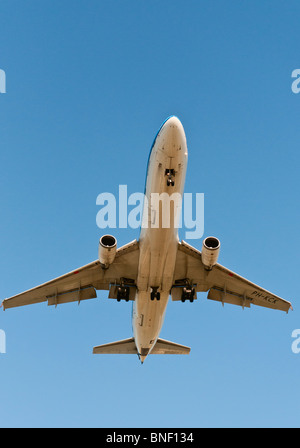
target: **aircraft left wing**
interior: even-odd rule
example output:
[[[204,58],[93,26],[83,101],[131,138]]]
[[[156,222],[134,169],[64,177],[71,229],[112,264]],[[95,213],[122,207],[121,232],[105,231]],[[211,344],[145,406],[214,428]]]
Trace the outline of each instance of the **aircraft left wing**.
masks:
[[[178,246],[175,270],[174,285],[179,286],[182,279],[189,279],[190,283],[195,285],[196,291],[208,291],[208,299],[219,301],[223,303],[230,303],[244,307],[248,307],[252,304],[264,307],[281,310],[288,312],[292,307],[290,302],[285,300],[255,284],[217,263],[211,270],[206,270],[201,260],[201,252],[183,241]],[[178,300],[178,294],[175,300]]]
[[[99,259],[95,261],[36,287],[14,296],[3,300],[2,305],[4,309],[48,301],[48,305],[55,305],[64,303],[89,299],[97,297],[96,290],[109,290],[111,284],[117,284],[123,278],[129,279],[135,282],[137,277],[139,250],[138,242],[136,240],[122,247],[117,250],[114,262],[106,269],[101,268]]]

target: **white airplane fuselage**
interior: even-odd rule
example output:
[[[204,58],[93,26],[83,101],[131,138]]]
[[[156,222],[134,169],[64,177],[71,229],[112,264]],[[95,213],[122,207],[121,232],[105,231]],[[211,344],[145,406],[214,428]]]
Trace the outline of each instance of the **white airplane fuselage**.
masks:
[[[4,299],[0,306],[4,309],[45,302],[52,305],[97,298],[96,290],[109,291],[108,298],[120,300],[132,301],[132,315],[133,337],[92,347],[94,354],[137,354],[142,363],[149,354],[190,354],[190,347],[159,338],[170,294],[174,301],[194,301],[197,297],[197,292],[208,292],[207,299],[249,308],[252,304],[288,312],[291,307],[291,303],[242,277],[218,263],[220,240],[212,236],[203,239],[201,252],[183,241],[179,242],[178,230],[181,226],[181,211],[188,155],[185,133],[182,125],[177,117],[172,116],[167,119],[160,128],[153,142],[148,160],[141,231],[139,241],[135,240],[117,249],[117,239],[111,235],[102,235],[99,241],[97,260],[70,272],[14,296]],[[103,218],[108,212],[109,208],[101,211]],[[103,195],[96,204],[103,204]],[[136,207],[135,217],[139,214]]]
[[[172,116],[165,121],[158,132],[152,146],[148,162],[145,195],[147,199],[147,204],[144,208],[143,224],[147,221],[148,225],[142,227],[139,240],[140,255],[139,259],[137,283],[137,293],[133,306],[132,321],[134,337],[137,349],[142,363],[151,351],[157,340],[163,324],[166,309],[173,281],[178,242],[178,228],[174,219],[174,207],[178,207],[176,212],[180,214],[181,202],[171,202],[170,220],[163,221],[167,210],[160,208],[159,214],[153,198],[162,197],[182,197],[184,188],[188,154],[185,133],[182,125],[177,117]]]

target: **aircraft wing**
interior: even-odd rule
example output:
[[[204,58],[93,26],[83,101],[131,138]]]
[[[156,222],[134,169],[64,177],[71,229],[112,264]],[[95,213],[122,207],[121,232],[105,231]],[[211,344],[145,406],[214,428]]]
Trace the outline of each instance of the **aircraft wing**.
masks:
[[[15,296],[3,300],[2,305],[4,309],[48,301],[48,305],[55,305],[70,302],[84,300],[97,297],[96,290],[109,290],[111,284],[116,284],[120,282],[121,278],[129,279],[135,283],[137,276],[138,266],[139,246],[136,240],[118,249],[114,261],[108,269],[102,269],[99,260],[97,260],[57,278]]]
[[[291,303],[279,297],[233,272],[219,264],[217,264],[209,271],[204,268],[201,259],[201,252],[183,241],[178,246],[178,251],[176,261],[174,283],[176,285],[180,285],[181,279],[189,279],[192,284],[196,285],[196,291],[208,291],[208,299],[219,301],[223,303],[230,303],[244,307],[248,307],[252,304],[269,308],[281,310],[288,312],[290,308],[292,309]]]

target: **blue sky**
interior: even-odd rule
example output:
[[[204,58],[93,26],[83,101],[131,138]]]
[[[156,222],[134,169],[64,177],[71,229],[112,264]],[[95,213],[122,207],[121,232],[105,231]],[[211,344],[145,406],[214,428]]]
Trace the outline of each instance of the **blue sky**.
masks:
[[[135,356],[92,356],[93,346],[131,336],[131,304],[106,299],[106,292],[98,293],[98,299],[54,308],[43,304],[0,312],[0,327],[6,333],[6,354],[0,354],[0,427],[222,427],[299,426],[300,402],[299,384],[300,356],[292,352],[292,331],[300,327],[300,313],[297,282],[299,274],[299,190],[300,96],[291,91],[292,71],[300,68],[299,49],[299,2],[267,1],[215,2],[170,0],[134,1],[1,1],[0,5],[0,68],[6,72],[6,94],[0,94],[0,273],[0,298],[9,297],[97,259],[98,240],[103,232],[96,226],[96,197],[103,192],[117,193],[119,184],[128,184],[128,194],[143,191],[149,150],[160,124],[170,115],[177,115],[182,122],[187,136],[189,159],[185,191],[205,193],[205,236],[216,235],[221,241],[220,263],[293,303],[294,311],[288,314],[256,307],[244,311],[238,307],[208,301],[202,292],[194,304],[169,303],[161,337],[193,347],[187,357],[150,356],[142,367]],[[115,229],[119,246],[139,236],[139,231],[131,229]],[[190,240],[199,250],[203,240]]]

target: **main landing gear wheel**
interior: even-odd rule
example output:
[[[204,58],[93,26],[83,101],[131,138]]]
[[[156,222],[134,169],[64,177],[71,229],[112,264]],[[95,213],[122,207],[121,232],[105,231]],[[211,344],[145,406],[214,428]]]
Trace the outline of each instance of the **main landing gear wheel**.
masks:
[[[187,300],[188,300],[192,303],[194,301],[195,293],[195,288],[189,287],[184,287],[182,291],[182,294],[181,301],[184,302]]]
[[[129,295],[130,291],[129,287],[123,286],[122,285],[118,287],[117,292],[117,301],[119,302],[121,300],[126,300],[128,303],[129,299]]]

